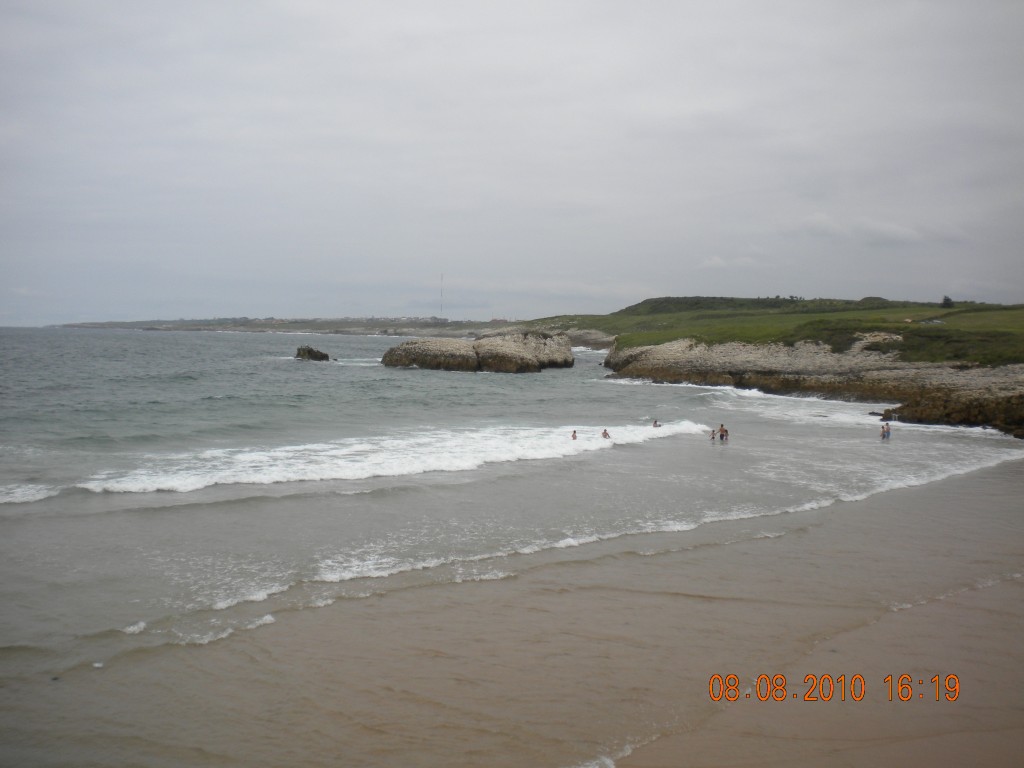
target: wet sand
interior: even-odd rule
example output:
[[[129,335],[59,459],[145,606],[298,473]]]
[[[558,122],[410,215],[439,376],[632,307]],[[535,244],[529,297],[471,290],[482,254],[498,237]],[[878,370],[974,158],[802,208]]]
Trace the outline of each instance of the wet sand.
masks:
[[[677,768],[681,766],[918,766],[955,765],[1018,766],[1024,761],[1024,520],[1024,468],[1017,462],[914,489],[896,491],[841,509],[803,539],[789,537],[779,540],[778,557],[760,565],[771,569],[769,578],[816,579],[815,570],[826,569],[832,585],[804,604],[800,612],[820,633],[802,651],[773,665],[738,658],[728,670],[740,675],[739,700],[721,703],[699,723],[682,723],[616,763],[621,768]],[[863,676],[866,682],[862,700],[840,700],[838,687],[830,701],[806,701],[806,675]],[[836,617],[830,608],[851,598],[878,594],[885,603],[902,590],[903,596],[885,613],[863,622]],[[784,700],[758,700],[756,676],[784,674],[789,686]],[[762,697],[776,691],[762,680]],[[900,687],[900,676],[907,675],[908,687]]]
[[[920,766],[957,765],[1018,766],[1024,758],[1024,703],[1021,696],[1022,666],[1020,640],[1024,616],[1020,581],[972,591],[886,617],[869,626],[839,633],[796,662],[786,663],[773,672],[783,672],[798,700],[760,702],[743,698],[704,721],[697,729],[668,734],[617,763],[622,768],[676,768],[680,766]],[[804,682],[805,674],[852,677],[860,669],[867,681],[861,701],[853,701],[854,689],[846,684],[846,701],[840,700],[840,686],[815,689],[816,701],[804,700],[810,685]],[[821,701],[822,690],[834,690],[831,701]],[[764,683],[763,694],[776,690]],[[898,679],[908,674],[905,687]]]
[[[54,680],[34,680],[0,689],[0,754],[3,764],[416,767],[453,766],[673,768],[688,766],[1021,765],[1024,740],[1024,462],[1014,463],[820,510],[706,525],[691,532],[643,536],[522,559],[516,577],[409,588],[275,617],[274,623],[206,645],[139,650],[99,668],[77,668]],[[804,701],[807,674],[864,678],[862,699]],[[713,675],[737,675],[737,702],[712,701],[708,682]],[[758,676],[787,676],[785,700],[757,700]],[[935,699],[933,676],[959,679],[957,700]],[[910,700],[898,701],[900,674],[914,681]],[[885,676],[894,676],[894,702],[889,700]]]

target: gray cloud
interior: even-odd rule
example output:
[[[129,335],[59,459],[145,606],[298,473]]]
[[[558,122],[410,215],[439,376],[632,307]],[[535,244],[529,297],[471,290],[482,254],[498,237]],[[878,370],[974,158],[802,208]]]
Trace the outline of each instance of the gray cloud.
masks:
[[[0,11],[0,323],[17,324],[161,316],[435,314],[444,273],[446,314],[452,317],[532,317],[564,312],[607,312],[654,295],[786,295],[1023,301],[1024,101],[1019,88],[1024,7],[1014,2],[795,2],[651,3],[583,2],[186,2],[160,8],[136,2],[6,2]]]

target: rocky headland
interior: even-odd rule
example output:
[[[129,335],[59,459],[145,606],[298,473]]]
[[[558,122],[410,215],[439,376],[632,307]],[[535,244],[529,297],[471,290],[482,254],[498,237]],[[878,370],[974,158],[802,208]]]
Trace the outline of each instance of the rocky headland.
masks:
[[[574,363],[569,336],[563,333],[553,334],[538,332],[501,332],[475,339],[419,338],[404,342],[386,351],[382,358],[382,364],[392,367],[414,367],[455,371],[481,371],[511,373],[537,372],[550,367],[572,367]]]
[[[815,342],[800,342],[791,346],[779,344],[756,345],[737,342],[707,345],[684,339],[655,346],[611,350],[604,363],[616,376],[650,379],[654,381],[753,388],[772,394],[805,394],[837,399],[899,404],[884,411],[884,417],[907,422],[992,427],[1024,439],[1024,365],[989,367],[967,364],[909,363],[898,360],[898,352],[875,352],[864,348],[873,341],[879,341],[878,334],[864,334],[848,352],[834,353],[827,345]]]

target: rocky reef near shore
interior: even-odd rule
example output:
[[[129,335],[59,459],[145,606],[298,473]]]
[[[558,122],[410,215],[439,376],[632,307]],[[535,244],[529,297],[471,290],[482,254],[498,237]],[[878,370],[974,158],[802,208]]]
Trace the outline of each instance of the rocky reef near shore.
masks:
[[[330,359],[329,355],[309,345],[304,345],[297,348],[295,358],[299,359],[317,361],[327,361]]]
[[[1024,439],[1024,365],[988,367],[967,364],[909,363],[898,360],[898,353],[870,351],[864,347],[879,340],[876,334],[864,334],[848,352],[835,353],[826,345],[814,342],[800,342],[791,346],[779,344],[754,345],[736,342],[708,345],[685,339],[654,346],[611,350],[604,363],[616,376],[648,379],[663,382],[722,385],[756,389],[772,394],[808,394],[827,398],[899,404],[886,410],[884,416],[905,422],[992,427]]]
[[[550,367],[572,367],[574,363],[570,338],[564,333],[551,334],[531,331],[487,335],[474,339],[422,338],[406,341],[386,351],[382,358],[382,364],[392,367],[416,367],[428,369],[456,371],[481,371],[511,373],[537,372]]]

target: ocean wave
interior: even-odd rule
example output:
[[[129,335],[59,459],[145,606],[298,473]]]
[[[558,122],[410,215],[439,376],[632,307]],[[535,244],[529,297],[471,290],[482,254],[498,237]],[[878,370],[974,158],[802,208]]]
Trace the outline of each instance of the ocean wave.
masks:
[[[12,485],[0,486],[0,504],[19,504],[36,502],[59,494],[62,489],[57,487],[29,484],[22,485]]]
[[[140,465],[126,471],[103,471],[76,486],[89,491],[117,493],[188,492],[223,484],[269,484],[306,481],[361,480],[377,477],[398,477],[434,472],[457,472],[477,469],[487,464],[564,458],[621,445],[632,445],[669,437],[704,433],[709,427],[686,420],[666,423],[660,428],[625,424],[609,425],[610,439],[601,438],[601,427],[576,427],[578,440],[569,439],[574,427],[498,427],[490,429],[431,429],[420,432],[346,439],[333,442],[271,447],[258,446],[207,450],[192,454],[149,455],[140,457]]]
[[[359,579],[376,578],[384,578],[413,571],[428,570],[456,562],[455,558],[430,558],[419,561],[401,560],[386,556],[362,556],[356,554],[340,558],[327,558],[319,565],[315,580],[328,583],[337,583]]]
[[[213,610],[219,611],[226,610],[242,603],[249,602],[262,602],[267,600],[272,596],[287,591],[288,586],[277,586],[277,587],[266,589],[258,589],[246,594],[218,600],[212,606]]]

